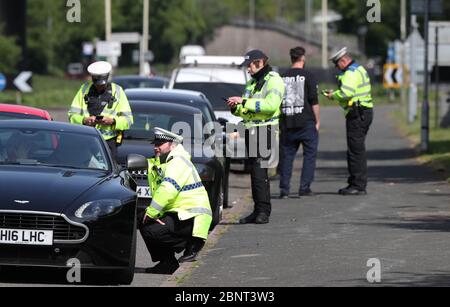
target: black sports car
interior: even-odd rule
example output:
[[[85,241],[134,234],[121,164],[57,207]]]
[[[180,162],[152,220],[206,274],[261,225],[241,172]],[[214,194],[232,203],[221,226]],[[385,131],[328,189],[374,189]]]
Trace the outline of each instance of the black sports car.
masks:
[[[81,264],[81,270],[102,269],[114,275],[114,283],[129,284],[133,280],[135,264],[136,244],[136,220],[137,196],[135,192],[135,184],[127,170],[121,170],[112,160],[107,146],[97,129],[53,122],[26,120],[16,121],[0,121],[0,266],[24,266],[66,268],[69,260],[77,259]],[[147,169],[147,162],[144,157],[130,156],[127,162],[130,171]]]
[[[223,204],[224,194],[228,192],[224,190],[224,186],[229,187],[224,184],[225,172],[225,158],[215,156],[213,151],[207,152],[208,146],[204,146],[207,139],[212,140],[213,136],[203,134],[203,128],[206,122],[200,110],[189,106],[173,104],[162,102],[138,101],[130,100],[130,105],[133,111],[134,120],[134,124],[129,131],[124,132],[124,141],[118,150],[118,161],[121,165],[125,163],[127,155],[132,154],[138,154],[150,158],[154,157],[154,147],[149,141],[153,136],[153,128],[157,127],[178,133],[182,132],[185,138],[183,144],[184,148],[192,155],[192,160],[198,171],[204,185],[208,193],[213,213],[213,227],[220,222],[223,209]],[[137,191],[139,197],[138,206],[138,216],[149,206],[151,197],[147,179],[147,172],[141,172],[132,174],[138,185]]]

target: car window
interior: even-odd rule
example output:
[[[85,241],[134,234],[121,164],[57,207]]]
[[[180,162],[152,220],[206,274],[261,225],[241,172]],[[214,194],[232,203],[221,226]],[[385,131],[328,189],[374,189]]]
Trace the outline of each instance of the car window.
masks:
[[[174,88],[175,89],[189,90],[201,92],[206,96],[216,111],[224,111],[229,110],[223,98],[226,98],[234,96],[242,96],[245,90],[245,85],[240,84],[220,83],[205,82],[205,83],[200,82],[196,83],[175,83]]]
[[[165,86],[165,82],[161,80],[155,80],[151,79],[145,80],[129,80],[123,79],[125,80],[120,80],[113,82],[119,85],[124,89],[137,88],[162,88]]]
[[[202,113],[196,113],[197,117],[193,114],[182,113],[162,111],[144,112],[133,111],[134,123],[129,131],[125,131],[125,139],[149,139],[153,136],[152,132],[155,127],[161,128],[183,135],[186,141],[192,141],[196,139],[203,141],[203,127],[205,123],[204,116],[200,122],[199,119]]]
[[[43,120],[47,120],[44,118],[36,115],[28,114],[17,113],[5,112],[0,112],[0,120],[5,120],[24,119],[28,119]]]
[[[0,165],[10,164],[19,165],[75,168],[84,169],[109,170],[110,168],[105,150],[101,143],[99,138],[94,136],[44,130],[26,129],[14,129],[2,128],[0,131],[0,140],[1,144],[0,153]]]

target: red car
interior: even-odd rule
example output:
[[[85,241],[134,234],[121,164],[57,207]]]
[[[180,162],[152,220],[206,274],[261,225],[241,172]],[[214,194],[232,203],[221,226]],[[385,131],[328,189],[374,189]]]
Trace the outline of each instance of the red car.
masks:
[[[45,120],[52,121],[52,118],[48,112],[44,110],[36,108],[25,106],[20,105],[0,104],[0,120],[21,119],[32,119]]]

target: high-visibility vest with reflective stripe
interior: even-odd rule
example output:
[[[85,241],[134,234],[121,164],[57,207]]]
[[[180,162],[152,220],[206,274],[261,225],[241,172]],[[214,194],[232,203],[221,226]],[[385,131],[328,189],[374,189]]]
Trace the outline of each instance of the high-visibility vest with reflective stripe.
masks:
[[[119,132],[122,131],[129,130],[133,123],[133,117],[130,105],[125,93],[121,87],[113,83],[112,84],[112,94],[115,99],[115,101],[110,109],[108,104],[100,115],[115,119],[115,125],[111,126],[97,125],[96,127],[101,133],[105,140],[109,140],[118,136]],[[82,125],[84,119],[90,116],[87,104],[84,97],[88,94],[90,89],[93,84],[91,81],[83,85],[77,93],[73,101],[70,109],[68,113],[69,121],[74,124]]]
[[[258,126],[278,125],[281,112],[280,108],[285,91],[285,86],[283,80],[277,72],[269,72],[265,77],[265,83],[261,90],[254,92],[257,83],[255,79],[252,79],[247,83],[245,92],[243,98],[246,100],[245,105],[238,105],[233,112],[233,114],[242,118],[245,125],[247,128]]]
[[[169,155],[165,164],[160,164],[158,157],[149,161],[148,178],[150,187],[152,191],[152,202],[145,212],[149,217],[155,219],[162,217],[165,213],[172,212],[177,213],[180,220],[186,220],[194,218],[194,227],[192,235],[206,240],[212,220],[212,212],[207,191],[204,187],[195,166],[191,163],[191,158],[182,145],[178,145]]]
[[[333,98],[338,101],[340,105],[344,110],[347,115],[351,108],[359,100],[360,105],[369,108],[374,108],[371,92],[371,84],[369,75],[365,68],[357,63],[353,63],[342,73],[338,77],[339,85],[339,89],[333,93]]]

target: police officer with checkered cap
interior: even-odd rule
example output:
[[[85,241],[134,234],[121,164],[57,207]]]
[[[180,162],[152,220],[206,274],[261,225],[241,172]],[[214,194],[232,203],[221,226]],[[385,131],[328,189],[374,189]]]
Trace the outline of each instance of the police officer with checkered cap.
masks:
[[[119,85],[108,82],[109,77],[112,71],[112,65],[104,61],[100,61],[92,64],[87,69],[92,78],[92,82],[87,82],[81,86],[74,99],[68,114],[70,122],[74,124],[83,125],[94,127],[100,132],[110,148],[113,158],[116,159],[117,153],[117,146],[121,145],[123,138],[123,131],[129,130],[133,123],[132,111],[124,91]]]
[[[155,147],[155,158],[149,159],[148,180],[152,198],[151,202],[145,212],[140,228],[143,239],[154,262],[160,262],[154,267],[146,269],[146,273],[163,274],[171,274],[177,270],[181,262],[194,262],[198,253],[204,246],[212,221],[212,212],[207,192],[195,167],[191,160],[191,156],[182,146],[183,137],[161,128],[154,128],[155,137],[151,142]],[[174,255],[184,249],[183,257],[177,259]]]
[[[328,99],[336,101],[344,111],[346,122],[346,133],[348,150],[347,154],[348,172],[349,170],[348,186],[339,190],[338,194],[347,196],[358,195],[366,195],[368,182],[367,157],[365,142],[373,120],[373,113],[374,105],[371,92],[371,82],[369,74],[365,68],[352,59],[346,48],[342,48],[330,58],[340,72],[337,77],[339,86],[337,90],[330,90],[322,92]]]
[[[180,144],[183,142],[183,137],[181,136],[161,128],[157,127],[154,130],[155,136],[151,143],[156,145],[163,144],[169,142]]]

